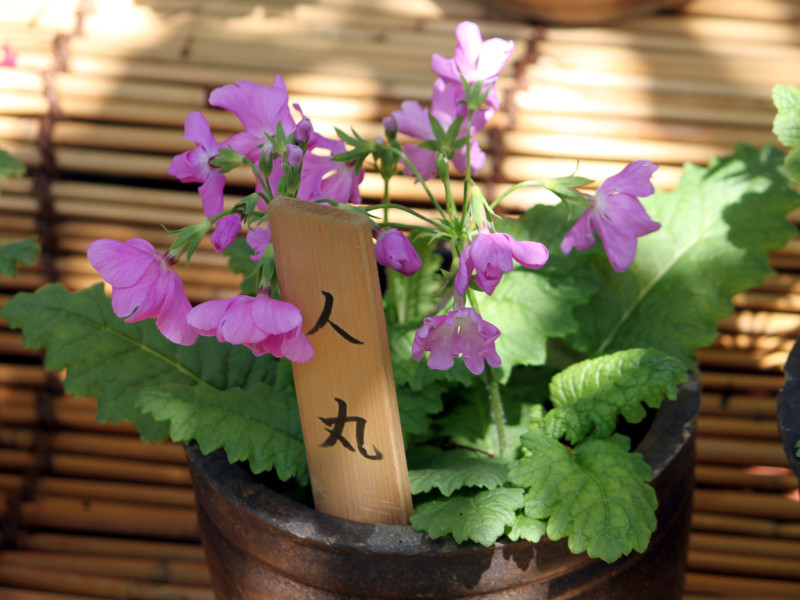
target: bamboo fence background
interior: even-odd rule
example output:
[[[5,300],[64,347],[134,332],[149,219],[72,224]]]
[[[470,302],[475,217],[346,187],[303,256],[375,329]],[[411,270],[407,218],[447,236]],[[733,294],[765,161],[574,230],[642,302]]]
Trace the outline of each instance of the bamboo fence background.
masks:
[[[143,236],[166,245],[163,229],[192,223],[202,215],[193,187],[177,185],[166,174],[171,155],[189,148],[182,138],[183,120],[190,110],[204,109],[208,90],[242,78],[270,84],[276,73],[284,75],[291,95],[322,130],[353,125],[365,136],[377,134],[380,119],[409,97],[426,102],[433,79],[428,67],[431,51],[452,55],[454,25],[465,17],[479,21],[485,35],[516,40],[514,63],[499,82],[504,105],[480,140],[491,155],[480,176],[490,194],[525,178],[569,173],[580,156],[583,175],[602,179],[632,159],[648,157],[662,165],[654,181],[659,188],[674,187],[684,161],[702,162],[742,141],[757,145],[773,140],[771,90],[775,83],[800,83],[800,3],[796,0],[692,0],[678,13],[636,18],[603,27],[547,27],[505,17],[492,4],[452,0],[203,1],[199,0],[0,0],[0,41],[16,53],[15,67],[0,67],[0,144],[25,161],[29,175],[0,183],[0,236],[13,239],[38,233],[45,249],[41,259],[13,281],[0,279],[0,305],[15,291],[58,280],[75,289],[99,281],[85,259],[85,247],[93,238]],[[0,323],[0,509],[2,516],[0,596],[9,600],[68,600],[76,598],[212,599],[197,533],[191,489],[181,449],[174,445],[142,445],[130,426],[95,423],[93,399],[68,397],[61,393],[59,375],[42,370],[40,354],[23,349],[20,335]],[[800,238],[771,257],[777,272],[756,289],[735,298],[736,313],[720,323],[717,343],[699,353],[704,391],[699,428],[697,483],[686,598],[800,598],[800,508],[796,483],[778,441],[774,399],[783,382],[782,366],[800,330]],[[237,286],[209,245],[203,245],[184,278],[192,300],[229,295]],[[238,125],[230,116],[206,111],[218,138]],[[533,192],[517,196],[503,208],[513,213],[544,197]],[[421,204],[421,190],[404,181],[397,199]],[[367,201],[380,196],[379,180],[368,175],[363,191]]]

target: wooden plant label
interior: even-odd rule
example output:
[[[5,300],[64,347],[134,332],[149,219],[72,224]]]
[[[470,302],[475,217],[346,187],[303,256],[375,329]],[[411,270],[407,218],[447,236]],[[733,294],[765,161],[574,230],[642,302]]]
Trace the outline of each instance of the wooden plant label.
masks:
[[[407,524],[413,510],[385,322],[369,219],[364,214],[279,196],[269,204],[269,219],[282,299],[296,305],[303,315],[303,329],[315,349],[314,359],[304,364],[292,364],[314,500],[316,509],[335,516],[368,523]]]

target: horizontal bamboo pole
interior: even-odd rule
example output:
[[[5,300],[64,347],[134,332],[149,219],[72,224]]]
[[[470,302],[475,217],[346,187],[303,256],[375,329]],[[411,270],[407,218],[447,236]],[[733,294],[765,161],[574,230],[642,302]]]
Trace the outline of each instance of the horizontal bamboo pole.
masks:
[[[698,571],[745,576],[761,577],[773,580],[800,580],[800,559],[771,557],[743,556],[726,553],[709,552],[689,549],[687,563],[687,568],[692,571]]]
[[[780,313],[769,311],[741,310],[732,315],[723,319],[717,324],[720,331],[732,333],[737,332],[749,334],[785,336],[794,339],[800,335],[800,315],[796,314]]]
[[[0,564],[9,567],[31,567],[51,570],[56,578],[65,572],[95,575],[165,584],[178,584],[204,586],[210,586],[210,579],[207,566],[204,561],[195,561],[116,557],[89,555],[72,552],[68,553],[60,553],[29,551],[11,551],[0,553]]]
[[[56,404],[50,409],[54,425],[59,428],[85,431],[131,435],[138,435],[136,428],[132,423],[126,421],[115,425],[111,422],[99,423],[95,419],[96,409],[88,409],[65,407],[61,407]],[[41,425],[40,416],[34,404],[27,405],[1,405],[0,410],[2,414],[2,422],[4,426],[36,426]]]
[[[82,432],[54,431],[47,434],[48,446],[51,451],[133,459],[185,465],[186,459],[182,446],[171,442],[157,443],[144,443],[135,437]],[[0,430],[0,444],[21,448],[34,448],[36,443],[37,432],[31,429]]]
[[[5,600],[86,600],[86,596],[82,595],[42,592],[44,591],[7,587],[0,584],[0,596]]]
[[[764,395],[724,394],[704,391],[701,396],[700,415],[721,415],[743,417],[748,417],[754,419],[774,420],[776,415],[775,396]]]
[[[748,556],[772,557],[800,559],[800,544],[791,540],[770,539],[747,536],[724,535],[694,531],[690,536],[690,548],[694,550],[724,554],[736,554]]]
[[[727,597],[737,598],[741,597],[762,598],[797,598],[800,594],[800,583],[770,580],[762,578],[752,578],[723,575],[716,575],[689,571],[686,575],[685,582],[685,590],[689,592],[704,592],[712,594],[723,594]]]
[[[789,350],[780,349],[775,351],[742,350],[733,348],[714,347],[698,349],[695,353],[701,367],[710,367],[754,371],[768,371],[781,372],[788,356]]]
[[[763,518],[735,516],[713,512],[705,512],[695,507],[692,514],[692,532],[697,531],[776,538],[783,539],[800,540],[800,524],[795,522],[783,523],[770,518]]]
[[[36,479],[36,493],[54,496],[66,496],[104,500],[120,501],[169,506],[178,506],[194,508],[195,504],[193,492],[190,488],[159,485],[148,485],[141,482],[127,483],[71,479],[43,476]]]
[[[747,439],[745,440],[740,437],[724,438],[700,436],[697,440],[697,461],[717,464],[738,465],[758,465],[784,467],[789,467],[788,461],[782,447],[773,441],[767,441]]]
[[[39,496],[35,499],[23,502],[21,508],[21,524],[27,528],[46,528],[60,531],[85,532],[174,540],[195,541],[199,539],[196,513],[194,508],[151,506],[138,503],[100,500],[85,501],[78,498],[55,496]]]
[[[736,467],[701,464],[696,464],[695,469],[695,478],[697,486],[737,489],[750,489],[758,491],[781,493],[794,492],[798,487],[798,478],[788,470],[780,474],[755,472],[746,466]]]
[[[729,18],[765,20],[785,22],[800,20],[800,7],[797,3],[790,0],[760,0],[757,5],[748,0],[693,0],[682,9],[683,13],[712,16],[723,16]]]
[[[760,438],[770,440],[778,440],[779,436],[776,422],[774,418],[768,419],[739,418],[731,416],[720,416],[701,414],[697,421],[697,431],[700,436],[725,436],[731,438]]]
[[[769,393],[777,393],[785,383],[784,375],[757,374],[745,373],[719,372],[704,370],[702,374],[702,381],[705,390],[710,391],[742,392],[761,391]]]
[[[696,489],[694,496],[694,510],[701,512],[711,512],[723,515],[766,518],[792,522],[800,529],[800,502],[794,501],[779,495],[757,492]]]
[[[131,581],[116,578],[65,572],[60,572],[56,578],[51,571],[45,568],[0,564],[0,585],[8,585],[52,592],[75,594],[86,596],[121,599],[136,598],[142,600],[214,600],[212,589],[206,587]]]
[[[63,476],[98,478],[120,481],[134,481],[184,486],[189,486],[191,482],[188,471],[184,465],[160,464],[149,461],[123,459],[60,453],[53,453],[50,457],[50,462],[53,474]],[[0,449],[0,456],[7,451]]]
[[[41,367],[34,365],[24,365],[4,364],[0,363],[0,385],[27,386],[36,387],[44,385],[46,380],[44,372]]]
[[[204,560],[205,556],[203,549],[199,542],[180,542],[157,540],[147,540],[139,538],[105,537],[59,533],[29,531],[25,530],[17,534],[16,547],[21,550],[56,552],[72,552],[97,555],[199,561]]]

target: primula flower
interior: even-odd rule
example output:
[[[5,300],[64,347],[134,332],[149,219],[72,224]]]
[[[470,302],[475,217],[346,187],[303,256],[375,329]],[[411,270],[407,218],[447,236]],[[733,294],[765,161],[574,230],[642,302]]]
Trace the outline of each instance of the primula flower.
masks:
[[[585,250],[595,245],[594,230],[598,233],[612,268],[619,272],[625,271],[634,261],[637,245],[637,238],[660,229],[660,224],[651,219],[637,198],[652,195],[655,191],[650,179],[658,166],[647,160],[640,160],[629,164],[619,173],[605,180],[598,189],[596,195],[587,197],[590,206],[586,209],[566,235],[561,244],[561,249],[566,255],[574,248]]]
[[[513,41],[494,38],[483,41],[479,26],[473,22],[465,21],[456,26],[457,45],[453,59],[448,59],[438,54],[432,55],[431,66],[432,70],[445,81],[462,86],[461,75],[471,84],[481,81],[485,82],[484,89],[489,85],[493,85],[499,77],[500,72],[512,54],[514,46]],[[486,103],[493,108],[500,108],[495,90],[493,88]]]
[[[186,322],[186,317],[191,308],[178,275],[170,268],[171,262],[163,254],[156,252],[151,243],[144,239],[136,238],[124,242],[108,239],[101,239],[90,243],[86,254],[91,264],[112,288],[112,308],[115,314],[127,322],[135,322],[155,317],[157,327],[166,338],[177,344],[190,345],[196,341],[197,334]]]
[[[283,79],[279,75],[274,78],[273,86],[267,86],[248,81],[241,81],[214,89],[209,96],[209,105],[222,108],[234,114],[241,122],[245,130],[240,141],[240,152],[256,162],[260,153],[259,146],[269,139],[267,135],[275,136],[279,123],[287,136],[293,132],[296,126],[288,104],[288,92]]]
[[[211,242],[216,252],[220,253],[231,245],[241,231],[242,223],[240,215],[235,213],[221,218],[217,221],[215,229],[211,236]]]
[[[495,349],[495,340],[500,336],[500,330],[485,320],[472,308],[463,307],[451,311],[445,315],[425,318],[412,343],[412,358],[419,361],[424,355],[426,349],[430,351],[427,363],[429,368],[437,370],[449,370],[454,364],[454,359],[460,356],[469,370],[477,376],[484,371],[484,361],[493,367],[500,367],[501,360]]]
[[[407,237],[395,228],[385,231],[376,227],[373,231],[377,236],[375,251],[376,259],[378,263],[408,276],[412,275],[420,269],[422,264],[419,256]]]
[[[191,309],[186,320],[200,335],[215,336],[218,341],[244,345],[257,356],[269,353],[277,357],[285,357],[294,362],[303,363],[308,362],[314,356],[314,350],[309,340],[301,330],[302,316],[299,309],[292,304],[261,295],[255,297],[240,295],[228,299],[207,301]]]
[[[430,116],[434,117],[446,131],[459,116],[466,117],[466,106],[460,101],[464,99],[463,90],[460,85],[451,85],[438,78],[434,84],[432,100],[430,109],[422,107],[417,101],[409,100],[401,102],[401,109],[392,112],[399,132],[424,140],[436,140],[430,120]],[[417,169],[423,179],[431,179],[437,175],[435,152],[415,144],[408,144],[402,149]],[[493,114],[493,110],[480,110],[473,114],[470,149],[470,167],[475,172],[483,167],[486,156],[473,135],[482,129]],[[462,147],[453,155],[453,163],[460,172],[466,172],[466,148]],[[466,136],[466,122],[464,122],[460,136]]]
[[[246,241],[247,243],[253,251],[253,253],[250,257],[252,261],[257,262],[262,258],[267,246],[270,242],[271,238],[271,232],[268,222],[266,228],[262,228],[257,226],[253,226],[246,235]]]
[[[220,213],[223,209],[224,198],[223,193],[227,177],[209,163],[217,155],[219,148],[228,146],[237,151],[241,151],[240,143],[244,140],[241,134],[237,134],[222,142],[217,142],[204,115],[198,111],[193,111],[186,118],[183,137],[198,144],[194,149],[174,156],[168,169],[168,173],[184,183],[192,182],[201,184],[198,189],[206,216],[212,217]]]
[[[459,266],[454,282],[456,292],[461,295],[466,292],[473,272],[476,283],[486,294],[491,295],[500,281],[503,274],[512,270],[514,261],[528,268],[537,269],[542,267],[549,259],[549,252],[543,244],[533,241],[518,241],[508,234],[480,232],[461,254]]]

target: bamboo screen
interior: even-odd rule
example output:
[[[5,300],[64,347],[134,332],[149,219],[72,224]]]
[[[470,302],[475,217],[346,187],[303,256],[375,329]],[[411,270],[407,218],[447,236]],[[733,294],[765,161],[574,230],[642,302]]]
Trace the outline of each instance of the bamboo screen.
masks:
[[[208,90],[244,78],[270,85],[277,72],[285,77],[291,96],[323,132],[354,125],[365,138],[378,134],[381,119],[406,99],[428,100],[433,77],[428,67],[431,52],[452,55],[454,25],[465,17],[479,21],[485,35],[516,40],[514,61],[500,81],[503,106],[479,141],[491,156],[479,176],[489,195],[525,178],[569,174],[580,156],[582,175],[601,179],[631,160],[647,157],[662,165],[654,181],[661,189],[674,187],[684,161],[702,163],[742,141],[757,145],[773,140],[771,90],[775,83],[798,83],[800,2],[789,0],[693,0],[679,13],[637,18],[606,26],[578,27],[543,26],[502,17],[491,4],[450,0],[203,1],[199,0],[0,0],[0,40],[15,58],[13,66],[0,67],[0,145],[20,157],[29,168],[26,177],[0,182],[0,237],[15,238],[38,234],[45,250],[41,259],[16,280],[0,279],[0,304],[18,289],[29,290],[52,280],[76,289],[99,281],[85,259],[86,245],[96,237],[146,237],[165,247],[165,230],[193,222],[202,216],[196,193],[166,175],[171,156],[190,147],[182,137],[183,120],[190,110],[204,109],[219,139],[239,126],[234,117],[206,109]],[[180,447],[142,445],[130,427],[95,423],[92,399],[67,397],[59,389],[59,375],[42,371],[39,354],[23,349],[20,335],[0,322],[0,509],[3,515],[0,596],[10,599],[133,598],[212,598],[196,527],[190,484]],[[800,505],[775,426],[775,396],[783,383],[782,366],[800,328],[800,238],[771,257],[777,273],[754,290],[736,297],[736,314],[720,322],[717,343],[699,353],[704,390],[699,427],[697,485],[686,598],[800,598]],[[238,286],[210,245],[203,245],[183,277],[192,300],[225,296]],[[403,180],[394,198],[422,206],[420,187]],[[513,214],[545,197],[526,192],[502,207]],[[368,174],[363,190],[366,202],[379,198],[379,178]],[[245,191],[250,182],[240,177],[233,182]]]

